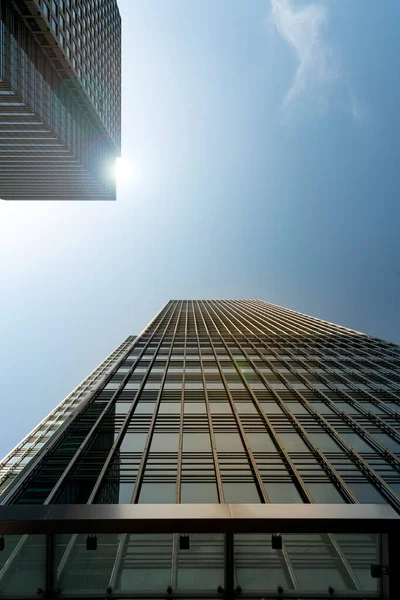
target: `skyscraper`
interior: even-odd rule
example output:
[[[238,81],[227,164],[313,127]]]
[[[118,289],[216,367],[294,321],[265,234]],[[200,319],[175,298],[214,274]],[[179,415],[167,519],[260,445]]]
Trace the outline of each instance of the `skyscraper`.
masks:
[[[126,339],[97,378],[95,371],[84,399],[68,401],[68,409],[40,425],[3,461],[0,531],[4,533],[4,549],[0,556],[0,598],[45,592],[51,597],[101,597],[262,598],[369,598],[391,600],[400,598],[399,578],[396,569],[400,515],[400,433],[400,353],[397,345],[259,300],[201,301],[169,301],[139,336]]]
[[[121,20],[116,0],[0,0],[0,198],[7,200],[115,200],[116,189],[115,172],[115,161],[120,152],[121,88]]]

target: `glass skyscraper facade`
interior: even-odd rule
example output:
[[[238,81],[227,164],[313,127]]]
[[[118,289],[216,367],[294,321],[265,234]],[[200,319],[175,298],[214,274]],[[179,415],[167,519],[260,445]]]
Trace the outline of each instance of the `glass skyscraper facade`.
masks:
[[[394,344],[259,300],[169,301],[139,336],[128,338],[82,385],[13,450],[1,464],[0,533],[4,531],[5,548],[0,554],[0,597],[33,596],[38,591],[51,597],[198,598],[370,598],[392,600],[400,597],[395,565],[399,558],[397,546],[400,518],[400,348]],[[18,576],[22,568],[27,575],[23,580]]]
[[[121,93],[121,20],[116,0],[0,0],[0,198],[7,200],[116,200],[115,161],[120,152]]]

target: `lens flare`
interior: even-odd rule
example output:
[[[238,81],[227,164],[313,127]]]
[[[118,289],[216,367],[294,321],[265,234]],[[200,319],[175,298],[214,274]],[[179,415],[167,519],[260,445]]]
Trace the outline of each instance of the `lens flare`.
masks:
[[[116,159],[115,173],[116,179],[118,183],[124,183],[130,180],[133,176],[133,168],[131,163],[126,159],[121,157]]]

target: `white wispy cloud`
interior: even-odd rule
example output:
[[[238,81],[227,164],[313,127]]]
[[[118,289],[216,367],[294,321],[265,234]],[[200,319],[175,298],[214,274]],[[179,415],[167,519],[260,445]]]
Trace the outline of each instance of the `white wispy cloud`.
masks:
[[[297,69],[290,88],[285,97],[283,103],[286,108],[302,100],[312,101],[312,108],[318,112],[324,112],[328,107],[330,97],[335,88],[340,85],[346,93],[348,108],[356,121],[360,121],[363,115],[363,111],[358,100],[345,82],[342,72],[331,48],[324,34],[324,28],[328,21],[328,14],[326,5],[319,2],[311,3],[300,7],[290,0],[271,0],[271,21],[280,34],[293,49],[298,61]]]

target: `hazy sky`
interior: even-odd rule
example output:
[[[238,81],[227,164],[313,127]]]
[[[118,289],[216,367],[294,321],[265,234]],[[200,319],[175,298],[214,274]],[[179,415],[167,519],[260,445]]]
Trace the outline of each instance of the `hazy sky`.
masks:
[[[138,333],[169,298],[260,298],[400,343],[400,236],[399,39],[400,5],[399,0],[369,0],[338,0],[307,2],[296,0],[151,0],[119,0],[123,23],[123,157],[133,165],[134,178],[120,185],[117,203],[0,203],[0,295],[1,457],[128,335]]]

